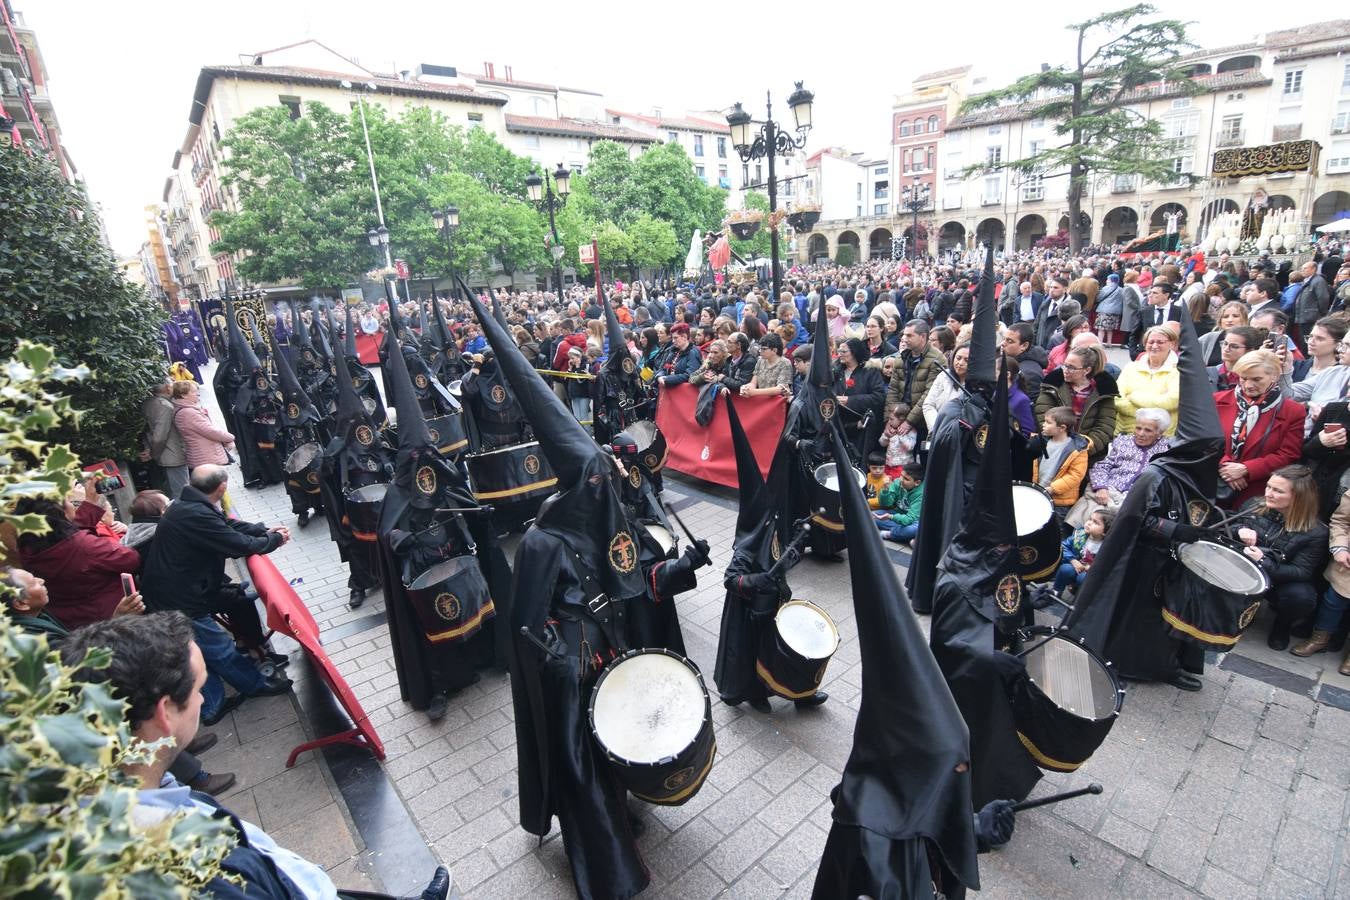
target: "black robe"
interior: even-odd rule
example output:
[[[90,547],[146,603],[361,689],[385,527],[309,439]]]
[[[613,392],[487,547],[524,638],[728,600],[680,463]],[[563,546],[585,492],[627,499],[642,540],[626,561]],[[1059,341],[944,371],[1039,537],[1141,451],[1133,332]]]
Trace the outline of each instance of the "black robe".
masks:
[[[228,430],[236,437],[235,446],[239,456],[239,462],[246,486],[276,483],[268,479],[271,474],[261,458],[261,452],[257,445],[251,418],[243,411],[236,407],[236,399],[246,382],[236,374],[232,365],[228,361],[220,364],[213,377],[213,388],[218,405],[229,426]]]
[[[932,613],[938,563],[960,528],[968,498],[973,488],[989,420],[989,408],[984,397],[973,394],[960,396],[941,411],[930,438],[924,482],[924,506],[906,579],[906,588],[915,611],[923,615]]]

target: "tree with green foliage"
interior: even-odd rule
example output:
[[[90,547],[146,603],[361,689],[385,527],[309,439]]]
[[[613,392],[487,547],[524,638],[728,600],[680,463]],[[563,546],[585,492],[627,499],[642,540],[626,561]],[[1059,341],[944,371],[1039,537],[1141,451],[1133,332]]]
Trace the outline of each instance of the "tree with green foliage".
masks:
[[[680,247],[673,227],[669,222],[661,220],[644,211],[636,219],[627,230],[632,245],[628,259],[632,273],[636,277],[639,269],[648,268],[654,269],[665,266],[680,255]]]
[[[148,828],[133,819],[137,785],[120,767],[148,760],[159,747],[134,740],[125,717],[125,702],[112,696],[107,686],[77,682],[44,637],[24,634],[0,612],[0,792],[0,828],[4,849],[0,873],[0,897],[174,898],[195,895],[220,872],[220,862],[237,841],[230,823],[207,816],[172,816]],[[47,444],[40,436],[71,426],[76,416],[70,398],[53,389],[53,383],[72,385],[88,380],[88,369],[62,369],[52,348],[20,340],[11,359],[0,368],[0,516],[10,533],[44,533],[49,526],[41,516],[9,516],[10,503],[27,496],[64,497],[80,476],[78,460],[68,446]],[[107,667],[110,656],[104,651],[85,658],[84,666]]]
[[[1173,160],[1188,155],[1183,148],[1163,139],[1161,123],[1131,105],[1148,99],[1151,85],[1161,82],[1169,95],[1194,93],[1198,88],[1181,67],[1181,55],[1196,46],[1187,39],[1186,23],[1172,19],[1156,19],[1153,5],[1141,4],[1106,13],[1068,27],[1077,36],[1074,66],[1054,66],[1022,77],[1007,87],[972,97],[961,107],[961,114],[1018,103],[1018,118],[1052,121],[1060,143],[1019,159],[970,166],[967,173],[1007,170],[1043,178],[1068,176],[1067,197],[1070,221],[1077,222],[1090,177],[1128,175],[1166,184],[1188,176],[1178,174]],[[1071,251],[1077,253],[1083,243],[1082,231],[1070,229]]]
[[[847,267],[853,265],[857,262],[857,252],[853,245],[841,243],[836,250],[835,263],[841,267]]]
[[[128,458],[139,449],[139,437],[145,423],[139,408],[154,384],[163,378],[169,364],[162,347],[164,312],[141,288],[127,283],[102,238],[83,192],[66,182],[54,161],[16,146],[0,149],[0,206],[5,221],[0,243],[0,354],[12,354],[22,338],[53,346],[58,364],[72,368],[82,361],[96,361],[97,371],[72,389],[71,400],[82,412],[78,424],[62,419],[54,439],[71,445],[86,459]]]

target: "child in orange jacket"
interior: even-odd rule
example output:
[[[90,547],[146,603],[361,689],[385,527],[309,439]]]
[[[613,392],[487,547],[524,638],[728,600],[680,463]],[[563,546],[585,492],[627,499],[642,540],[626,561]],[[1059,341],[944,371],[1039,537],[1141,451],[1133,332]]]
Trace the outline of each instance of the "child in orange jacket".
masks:
[[[1062,519],[1078,499],[1088,467],[1088,440],[1075,432],[1077,419],[1071,407],[1059,406],[1047,410],[1042,421],[1042,453],[1033,462],[1033,481],[1046,489],[1050,494],[1057,515]]]

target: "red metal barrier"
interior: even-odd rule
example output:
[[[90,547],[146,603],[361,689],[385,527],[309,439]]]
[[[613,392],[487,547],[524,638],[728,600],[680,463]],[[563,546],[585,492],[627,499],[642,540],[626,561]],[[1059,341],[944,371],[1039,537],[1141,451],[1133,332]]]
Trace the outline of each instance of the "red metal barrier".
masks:
[[[300,753],[334,743],[347,743],[370,750],[379,761],[385,758],[384,746],[360,703],[345,680],[328,657],[319,640],[319,628],[306,606],[268,556],[254,555],[246,560],[254,585],[266,608],[268,626],[298,641],[313,661],[318,672],[350,717],[353,727],[344,731],[298,745],[290,753],[286,765],[292,767]]]
[[[736,465],[726,411],[726,397],[718,396],[713,416],[706,428],[694,421],[699,389],[687,384],[661,388],[656,421],[667,443],[669,454],[666,467],[680,473],[733,488],[738,486]],[[765,477],[784,426],[787,406],[784,398],[768,395],[756,397],[733,397],[737,412],[754,449],[757,460]]]

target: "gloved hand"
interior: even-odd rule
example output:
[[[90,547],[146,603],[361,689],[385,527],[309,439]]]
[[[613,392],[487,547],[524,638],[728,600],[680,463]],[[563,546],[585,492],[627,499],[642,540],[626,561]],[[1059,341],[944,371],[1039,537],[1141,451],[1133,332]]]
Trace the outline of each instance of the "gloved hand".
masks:
[[[790,546],[783,554],[781,561],[784,570],[789,570],[799,563],[801,559],[801,554],[796,548]]]
[[[777,583],[775,578],[765,573],[753,573],[741,576],[740,582],[742,589],[746,591],[765,592],[776,590]]]
[[[1015,655],[995,650],[992,658],[991,665],[994,671],[1004,680],[1009,682],[1026,675],[1025,661],[1021,658]]]
[[[1206,538],[1210,535],[1207,530],[1182,522],[1173,523],[1171,539],[1174,541],[1184,543],[1192,543]]]
[[[1014,802],[1010,800],[994,800],[985,805],[975,816],[975,829],[978,852],[986,852],[994,848],[1006,844],[1014,832],[1015,822]]]
[[[1028,438],[1027,443],[1027,453],[1032,457],[1044,457],[1046,450],[1046,443],[1043,435],[1037,433]]]
[[[686,548],[685,555],[691,557],[695,568],[711,564],[710,551],[710,546],[707,541],[700,539],[696,539],[691,546]]]
[[[1026,595],[1028,604],[1033,610],[1042,610],[1054,605],[1055,601],[1053,597],[1054,592],[1052,587],[1048,585],[1039,585]]]

